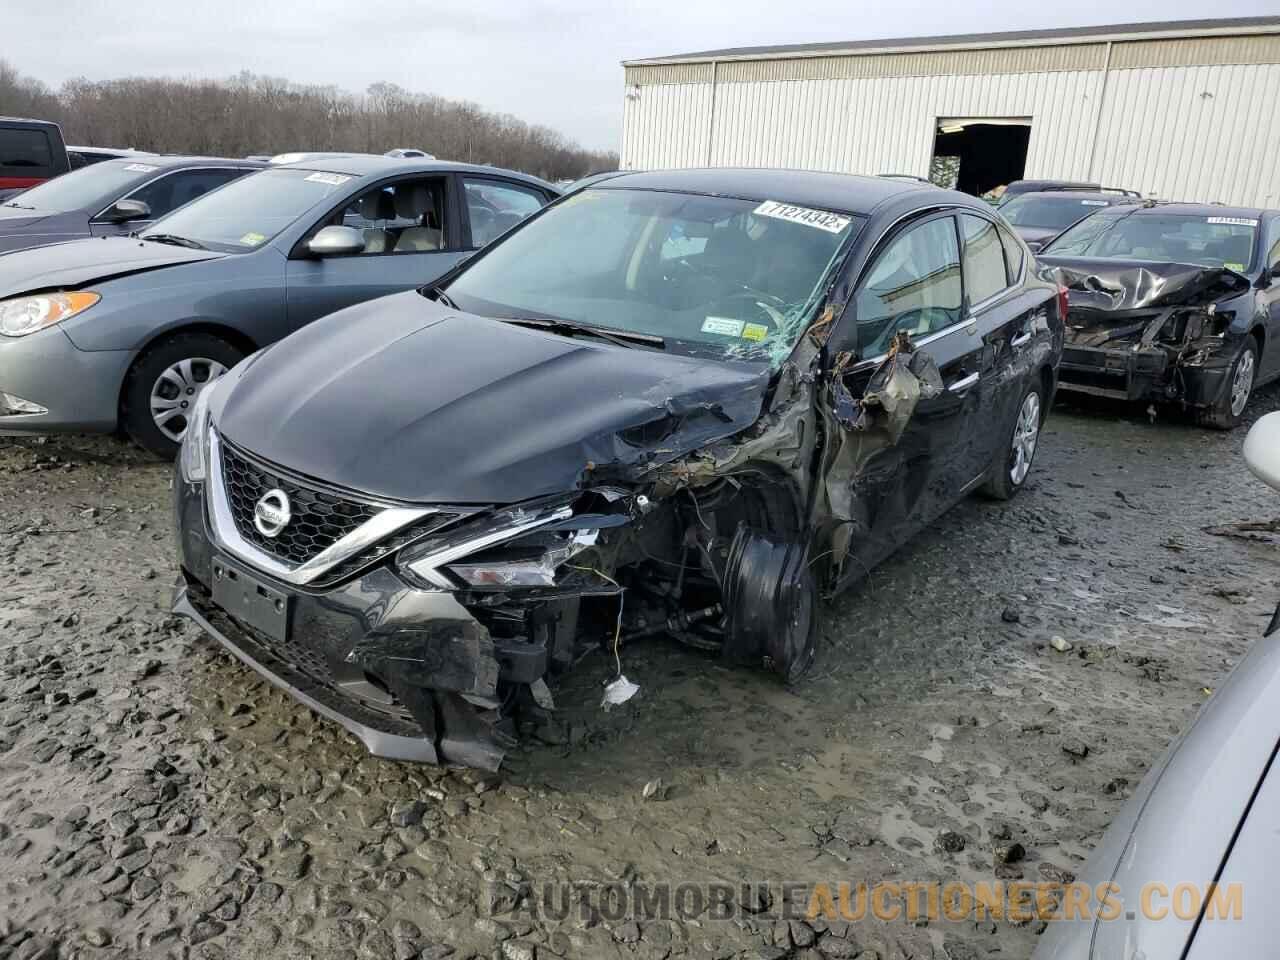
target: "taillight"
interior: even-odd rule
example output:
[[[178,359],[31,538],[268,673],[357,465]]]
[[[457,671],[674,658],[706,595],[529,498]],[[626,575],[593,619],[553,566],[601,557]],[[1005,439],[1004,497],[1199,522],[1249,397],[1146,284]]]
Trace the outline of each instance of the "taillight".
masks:
[[[1069,306],[1069,292],[1067,287],[1060,284],[1058,288],[1058,309],[1060,320],[1066,323]]]

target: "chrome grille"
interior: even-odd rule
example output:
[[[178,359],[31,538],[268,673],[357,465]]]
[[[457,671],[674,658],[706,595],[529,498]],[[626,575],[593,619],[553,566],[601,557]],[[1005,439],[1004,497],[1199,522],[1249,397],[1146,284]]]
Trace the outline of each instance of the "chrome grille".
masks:
[[[381,512],[381,506],[344,497],[304,484],[284,472],[250,456],[223,440],[221,452],[221,467],[228,506],[238,533],[256,548],[286,563],[297,565],[307,562]],[[265,537],[254,524],[255,507],[262,496],[272,489],[282,490],[290,500],[291,520],[276,537]]]

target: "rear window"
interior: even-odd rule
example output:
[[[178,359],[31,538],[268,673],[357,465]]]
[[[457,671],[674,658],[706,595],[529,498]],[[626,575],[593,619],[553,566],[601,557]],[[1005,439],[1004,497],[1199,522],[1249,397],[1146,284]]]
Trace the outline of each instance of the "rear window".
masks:
[[[1252,267],[1258,223],[1255,218],[1213,214],[1198,215],[1141,213],[1114,215],[1101,214],[1079,223],[1062,234],[1042,251],[1043,255],[1074,256],[1189,263],[1215,267],[1224,267],[1244,274]]]
[[[27,129],[0,128],[0,175],[16,178],[48,178],[54,174],[51,148],[47,134],[43,130]]]

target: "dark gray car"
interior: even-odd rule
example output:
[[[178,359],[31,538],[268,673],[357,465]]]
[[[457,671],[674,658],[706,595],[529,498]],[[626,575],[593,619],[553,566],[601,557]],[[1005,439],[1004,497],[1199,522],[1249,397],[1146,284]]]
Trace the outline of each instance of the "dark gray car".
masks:
[[[1203,709],[1194,725],[1156,763],[1095,848],[1079,882],[1094,893],[1109,882],[1115,910],[1112,919],[1075,919],[1051,923],[1034,960],[1090,960],[1094,958],[1145,958],[1149,960],[1201,960],[1273,956],[1280,937],[1280,915],[1270,903],[1270,872],[1280,851],[1280,773],[1273,769],[1280,732],[1280,648],[1274,640],[1257,642]],[[1280,490],[1280,412],[1259,419],[1245,444],[1245,457],[1254,474]],[[1280,626],[1280,609],[1267,632],[1270,637]]]
[[[1133,202],[1128,198],[1115,192],[1059,191],[1022,193],[1001,204],[999,211],[1033,251],[1037,251],[1049,241],[1072,225],[1099,210],[1116,204]]]
[[[135,237],[84,239],[0,256],[0,432],[111,431],[122,426],[137,442],[161,455],[172,456],[186,428],[188,412],[206,385],[249,353],[326,314],[361,301],[431,283],[467,255],[558,195],[554,187],[533,177],[489,167],[365,156],[275,166],[242,178],[178,210]]]
[[[141,154],[134,157],[99,162],[52,179],[0,203],[0,253],[80,238],[122,235],[149,227],[152,222],[185,204],[252,171],[263,168],[265,164],[248,160],[199,157],[176,157]]]

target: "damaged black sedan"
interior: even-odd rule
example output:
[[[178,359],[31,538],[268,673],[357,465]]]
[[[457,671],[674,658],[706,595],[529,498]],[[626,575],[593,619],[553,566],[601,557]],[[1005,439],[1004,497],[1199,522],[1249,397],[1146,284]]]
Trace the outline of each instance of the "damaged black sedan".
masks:
[[[1280,376],[1280,211],[1148,201],[1140,204],[1111,207],[1074,225],[1042,249],[1040,260],[1069,290],[1067,342],[1061,367],[1061,389],[1123,400],[1173,404],[1191,411],[1205,426],[1230,430],[1240,423],[1254,389]]]
[[[201,396],[178,461],[175,493],[181,572],[175,605],[249,665],[386,757],[496,768],[523,728],[552,709],[555,679],[592,650],[604,650],[617,671],[604,699],[621,703],[636,689],[624,675],[629,644],[660,636],[796,680],[813,661],[821,600],[850,584],[962,497],[980,489],[1007,499],[1027,480],[1062,350],[1063,292],[1039,278],[1027,248],[981,201],[927,186],[816,173],[706,170],[622,175],[583,189],[539,212],[433,286],[343,310],[246,359]]]

